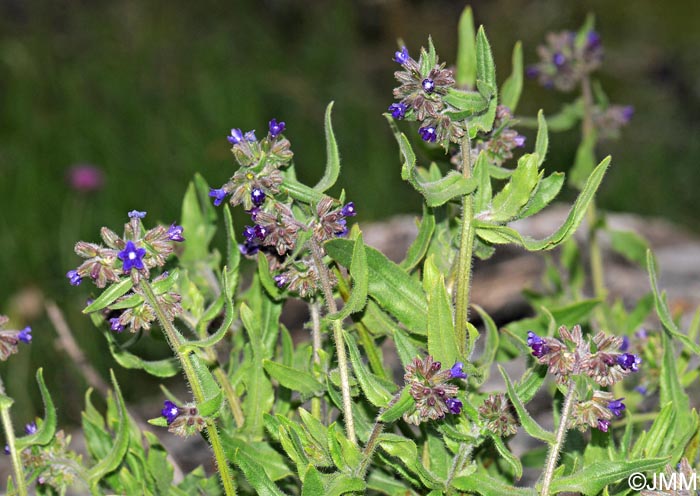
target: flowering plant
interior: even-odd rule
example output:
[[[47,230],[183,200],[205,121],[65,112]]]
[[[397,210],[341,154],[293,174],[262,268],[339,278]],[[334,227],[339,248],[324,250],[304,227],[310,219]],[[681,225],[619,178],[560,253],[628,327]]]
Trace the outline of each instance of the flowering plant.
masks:
[[[180,222],[151,226],[146,211],[130,211],[121,236],[105,226],[101,231],[102,244],[78,241],[74,251],[86,261],[66,273],[70,286],[92,281],[99,292],[84,308],[104,337],[117,364],[164,379],[183,373],[189,392],[177,394],[163,388],[162,410],[154,409],[149,429],[129,414],[114,373],[104,415],[86,393],[83,426],[87,449],[84,458],[70,448],[70,437],[57,429],[57,414],[40,370],[37,377],[46,415],[25,426],[25,437],[15,438],[9,413],[12,401],[0,388],[0,409],[14,471],[7,493],[25,495],[31,483],[39,494],[65,494],[69,487],[98,494],[388,494],[627,494],[626,476],[680,464],[687,468],[698,460],[700,421],[684,388],[698,375],[690,360],[700,349],[695,341],[700,318],[686,334],[678,328],[658,287],[653,257],[639,236],[616,234],[618,251],[648,266],[652,295],[632,307],[608,301],[598,236],[605,228],[593,200],[611,159],[595,163],[598,139],[615,137],[631,116],[631,108],[610,105],[590,77],[601,64],[602,42],[590,18],[578,33],[553,34],[538,52],[542,61],[524,70],[521,44],[514,46],[512,72],[499,87],[489,41],[483,28],[475,30],[469,8],[459,22],[460,47],[455,67],[441,63],[431,39],[418,53],[401,46],[395,53],[397,87],[386,117],[402,155],[401,175],[424,199],[417,237],[399,264],[365,243],[360,227],[351,221],[361,210],[341,192],[339,199],[328,195],[340,175],[340,155],[331,120],[332,103],[324,115],[327,161],[324,176],[312,187],[299,182],[286,122],[270,119],[265,134],[233,128],[227,138],[238,167],[224,184],[213,188],[198,174],[186,190]],[[473,260],[489,258],[503,243],[538,252],[561,248],[558,266],[547,274],[547,291],[530,294],[534,315],[498,327],[488,312],[470,303]],[[553,201],[565,183],[563,173],[543,174],[551,130],[567,129],[581,122],[582,138],[570,182],[580,192],[562,225],[544,240],[528,237],[509,224],[538,213]],[[540,111],[535,119],[516,115],[525,73],[551,88],[569,92],[580,87],[583,96],[549,119]],[[184,475],[158,439],[169,435],[198,437],[212,450],[214,470],[196,469]],[[279,319],[285,302],[294,298],[308,307],[308,336],[293,335]],[[579,248],[572,236],[587,216],[593,297],[587,299]],[[0,359],[5,360],[33,338],[29,330],[0,332]],[[154,360],[141,357],[134,344],[149,340],[170,351],[170,357]],[[535,395],[551,400],[554,423],[531,415]],[[227,247],[211,247],[221,211]],[[235,230],[230,208],[243,208],[251,222]],[[241,282],[241,265],[246,258],[257,268],[250,281]],[[418,166],[422,152],[442,156],[441,165]],[[661,323],[658,331],[640,329],[649,319],[653,306]],[[641,413],[641,399],[659,391],[651,413]],[[515,363],[525,370],[515,383],[505,368]],[[530,125],[538,128],[532,145],[520,131]],[[534,440],[527,449],[513,449],[525,436]],[[486,381],[498,369],[500,391]]]

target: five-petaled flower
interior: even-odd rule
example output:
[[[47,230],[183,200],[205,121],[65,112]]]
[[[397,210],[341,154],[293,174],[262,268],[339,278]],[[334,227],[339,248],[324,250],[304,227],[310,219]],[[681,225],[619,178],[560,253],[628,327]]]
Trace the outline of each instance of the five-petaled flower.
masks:
[[[118,253],[118,258],[123,261],[123,270],[126,274],[134,268],[140,270],[144,269],[143,258],[146,253],[146,248],[138,248],[130,239],[126,244],[125,249]]]
[[[642,360],[639,356],[629,353],[624,353],[617,357],[617,362],[620,367],[625,370],[630,370],[634,372],[637,372]]]
[[[404,65],[410,58],[407,48],[404,46],[398,51],[396,51],[393,60],[398,63]]]
[[[181,409],[175,404],[169,400],[165,400],[164,403],[164,407],[161,411],[161,415],[165,418],[168,425],[170,425],[181,413]]]

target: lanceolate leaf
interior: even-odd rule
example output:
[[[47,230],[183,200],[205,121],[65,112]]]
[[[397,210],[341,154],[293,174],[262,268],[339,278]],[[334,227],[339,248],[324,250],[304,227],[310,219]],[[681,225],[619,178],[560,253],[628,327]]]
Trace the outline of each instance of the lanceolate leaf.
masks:
[[[553,495],[560,492],[574,492],[584,494],[598,494],[605,486],[625,479],[634,473],[639,472],[643,473],[648,471],[659,470],[668,462],[668,458],[651,458],[642,460],[624,461],[608,461],[596,462],[571,475],[553,479],[550,490]]]
[[[365,248],[367,259],[369,279],[368,284],[368,293],[379,305],[405,325],[410,331],[420,334],[426,334],[427,306],[427,301],[421,286],[402,269],[376,249],[366,246]],[[341,265],[348,267],[351,263],[353,249],[354,245],[352,241],[343,239],[335,239],[325,243],[325,248],[328,254]]]
[[[91,313],[100,310],[104,309],[120,297],[127,293],[133,286],[132,279],[128,277],[119,282],[110,286],[96,299],[82,311],[85,314]]]
[[[533,191],[537,185],[540,175],[538,168],[539,160],[537,154],[527,154],[519,159],[517,167],[510,180],[499,193],[494,196],[492,203],[492,207],[489,219],[495,222],[506,222],[512,220],[528,202]]]
[[[220,409],[222,403],[223,397],[221,389],[219,385],[214,378],[211,372],[204,362],[196,354],[192,354],[188,357],[193,366],[196,377],[202,390],[204,398],[203,402],[198,403],[198,409],[200,414],[205,417],[210,416],[216,416]]]
[[[107,340],[110,352],[117,363],[123,367],[129,369],[141,369],[156,377],[165,378],[175,376],[180,370],[180,364],[176,358],[167,358],[159,360],[145,360],[123,349],[116,340],[111,331],[103,327],[99,328]]]
[[[406,412],[415,407],[415,401],[410,392],[410,388],[406,387],[401,391],[400,396],[393,406],[379,414],[379,420],[388,423],[397,420]]]
[[[489,99],[495,94],[497,86],[495,67],[490,45],[486,36],[483,26],[480,26],[477,33],[476,40],[476,85],[479,91],[485,98]]]
[[[463,11],[459,20],[458,33],[459,38],[458,43],[457,64],[455,77],[457,85],[461,87],[467,86],[474,87],[476,79],[476,56],[475,33],[472,11],[470,7],[466,7]]]
[[[491,438],[499,454],[512,468],[517,479],[521,479],[523,469],[521,461],[509,450],[501,438],[497,434],[491,433]]]
[[[467,476],[461,476],[454,479],[452,485],[456,489],[475,493],[484,496],[537,496],[538,492],[531,488],[515,487],[507,484],[498,479],[495,479],[485,474],[479,472],[475,472]]]
[[[539,212],[553,201],[559,193],[565,181],[565,174],[560,172],[556,172],[539,181],[535,191],[525,207],[518,216],[520,218],[526,218]]]
[[[56,410],[53,401],[44,381],[43,374],[43,369],[39,368],[36,373],[36,378],[41,394],[44,407],[44,419],[36,433],[17,438],[15,444],[17,450],[21,451],[26,448],[33,445],[46,445],[52,440],[57,426],[57,421]]]
[[[674,407],[678,413],[678,422],[683,425],[687,425],[690,412],[690,406],[689,399],[680,382],[678,376],[676,359],[671,339],[666,333],[662,334],[663,352],[663,357],[659,379],[660,403],[672,402]]]
[[[510,109],[515,114],[522,90],[523,82],[523,65],[522,44],[519,40],[514,47],[512,57],[512,70],[511,74],[502,85],[501,92],[501,103]]]
[[[355,377],[356,377],[364,394],[373,405],[380,407],[386,406],[392,398],[392,394],[382,382],[373,374],[369,370],[362,360],[354,338],[348,333],[346,337],[350,357]]]
[[[335,314],[329,315],[328,318],[332,320],[341,320],[347,317],[351,314],[362,310],[365,306],[367,301],[368,285],[368,268],[366,252],[362,234],[359,234],[354,242],[352,260],[349,268],[353,281],[353,287],[350,296],[341,310]]]
[[[401,261],[400,267],[409,272],[418,265],[425,255],[429,247],[430,243],[435,227],[435,217],[432,210],[423,205],[423,213],[416,238],[410,246],[407,252],[406,257],[402,263]]]
[[[515,408],[521,424],[527,433],[532,437],[551,444],[555,442],[555,435],[541,427],[530,415],[525,408],[505,370],[499,364],[498,368],[505,381],[507,389],[507,394]]]
[[[577,150],[574,164],[569,174],[569,183],[578,189],[581,189],[586,179],[591,173],[595,165],[595,146],[597,141],[596,132],[591,132],[581,143]]]
[[[267,496],[285,496],[269,477],[259,462],[243,451],[239,449],[235,453],[234,459],[236,464],[242,471],[248,481],[258,495]]]
[[[241,255],[235,236],[234,227],[230,209],[227,204],[224,210],[224,216],[226,229],[227,249],[227,266],[223,269],[226,276],[224,288],[228,288],[228,292],[231,296],[235,294],[238,281],[240,257]]]
[[[443,98],[443,101],[455,108],[446,113],[453,120],[462,120],[477,113],[485,111],[490,101],[478,92],[460,90],[451,88]]]
[[[474,209],[477,214],[487,210],[491,206],[492,196],[491,176],[489,172],[489,162],[485,151],[479,152],[479,154],[475,164],[473,174],[479,184],[474,195]]]
[[[331,113],[334,102],[330,102],[326,109],[324,123],[325,129],[326,147],[327,161],[324,175],[313,189],[319,192],[324,192],[333,186],[337,180],[340,170],[340,160],[338,148],[331,122]]]
[[[489,376],[491,366],[498,350],[500,339],[498,329],[494,321],[483,308],[477,305],[473,305],[479,314],[483,322],[486,329],[486,341],[483,352],[479,360],[479,368],[482,374],[481,381],[486,381]]]
[[[325,390],[325,386],[316,380],[311,373],[268,360],[263,360],[263,365],[266,371],[283,386],[289,389],[300,392],[304,396],[309,396]]]
[[[426,486],[431,489],[436,489],[441,488],[441,484],[434,475],[426,469],[421,462],[417,452],[417,448],[415,444],[412,440],[393,434],[386,433],[380,436],[379,446],[389,455],[399,458],[411,472],[417,475]]]
[[[433,261],[433,257],[429,256],[424,265],[424,284],[428,297],[428,350],[435,360],[450,366],[458,360],[458,347],[456,342],[450,297],[445,286],[444,276],[440,274]]]
[[[305,185],[293,179],[285,178],[280,189],[288,194],[293,198],[304,203],[311,204],[315,204],[323,198],[323,193]]]
[[[537,117],[538,129],[535,146],[535,152],[538,156],[539,160],[538,163],[538,167],[542,165],[545,160],[549,144],[547,123],[542,110],[539,110]]]
[[[610,163],[610,157],[606,157],[593,171],[573,206],[567,218],[557,231],[545,239],[537,240],[523,236],[513,229],[505,226],[501,226],[482,221],[475,221],[477,229],[477,235],[486,241],[495,244],[507,244],[511,243],[520,245],[530,251],[548,250],[557,246],[569,238],[578,227],[584,218],[587,209]]]

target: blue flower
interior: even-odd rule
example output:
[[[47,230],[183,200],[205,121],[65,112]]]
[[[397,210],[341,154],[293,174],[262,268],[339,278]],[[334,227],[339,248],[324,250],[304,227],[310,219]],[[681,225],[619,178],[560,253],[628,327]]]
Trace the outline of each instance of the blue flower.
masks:
[[[132,219],[137,218],[142,219],[146,216],[147,212],[143,211],[131,210],[133,211],[128,212],[128,217]]]
[[[285,122],[279,122],[274,118],[269,121],[269,131],[271,138],[275,138],[284,131],[286,126]]]
[[[227,140],[233,145],[240,143],[244,138],[242,131],[239,129],[231,129],[230,137],[228,135]]]
[[[254,230],[256,238],[260,240],[264,240],[268,233],[267,229],[264,226],[255,224],[257,225],[254,226]]]
[[[259,246],[257,243],[251,242],[246,241],[245,243],[239,245],[239,249],[240,253],[246,256],[251,256],[256,254],[259,250]]]
[[[552,59],[552,63],[553,62],[555,66],[559,67],[563,66],[566,62],[566,58],[561,52],[557,52],[553,55]]]
[[[463,404],[462,403],[459,399],[455,398],[446,398],[445,403],[451,413],[456,415],[460,413],[462,409]]]
[[[31,435],[36,433],[38,429],[37,425],[35,422],[31,422],[27,424],[26,423],[24,430],[27,435]]]
[[[251,199],[254,205],[259,206],[263,204],[265,200],[266,196],[265,192],[262,189],[258,188],[254,188],[251,192]]]
[[[532,355],[539,358],[546,354],[549,350],[547,346],[545,341],[540,337],[536,335],[533,331],[528,331],[527,336],[527,344],[532,350]]]
[[[80,276],[76,270],[71,270],[66,273],[66,277],[69,279],[69,283],[74,286],[76,286],[80,285],[82,281],[82,277]]]
[[[610,425],[610,421],[606,419],[598,419],[598,429],[602,431],[607,433]]]
[[[180,408],[172,402],[167,399],[164,403],[164,407],[161,411],[161,415],[165,418],[168,425],[170,425],[182,412]]]
[[[456,362],[450,370],[450,377],[453,378],[467,379],[467,375],[463,370],[463,363],[461,362]]]
[[[182,226],[176,225],[174,222],[169,228],[167,233],[168,237],[171,241],[180,242],[186,241],[183,235],[184,230]]]
[[[120,333],[124,330],[124,326],[120,324],[120,319],[117,317],[113,318],[109,318],[110,325],[110,329],[115,332]]]
[[[243,235],[247,242],[252,242],[255,238],[256,236],[254,227],[250,226],[245,226],[244,230],[243,231]]]
[[[531,65],[526,68],[525,73],[526,77],[530,79],[533,79],[539,76],[540,72],[539,68],[535,65]]]
[[[398,51],[396,51],[393,60],[398,63],[402,65],[406,63],[410,58],[407,48],[404,46]]]
[[[425,127],[420,128],[418,132],[423,140],[427,142],[435,142],[437,139],[437,135],[435,127],[431,126]]]
[[[435,88],[435,82],[431,79],[427,78],[422,81],[421,85],[424,91],[429,94],[433,92]]]
[[[23,342],[28,344],[32,342],[32,337],[31,333],[32,331],[31,327],[27,326],[27,327],[20,331],[17,336],[19,340]]]
[[[405,114],[408,109],[407,105],[403,103],[394,103],[389,106],[388,110],[391,114],[393,118],[401,120],[405,117]]]
[[[341,215],[345,217],[352,217],[356,215],[356,212],[354,202],[349,202],[341,208]]]
[[[623,353],[617,357],[617,362],[623,370],[630,370],[637,373],[639,364],[642,362],[641,358],[636,355],[629,353]]]
[[[626,407],[623,402],[624,398],[620,398],[609,402],[608,407],[613,414],[617,417],[621,416]]]
[[[252,130],[245,133],[244,138],[249,142],[253,142],[257,141],[257,139],[255,135],[255,130]]]
[[[282,288],[287,285],[288,281],[287,275],[283,274],[279,274],[274,276],[274,280],[278,288]]]
[[[11,452],[10,449],[9,445],[6,444],[4,448],[4,454],[6,455],[10,455]]]
[[[216,189],[210,188],[209,196],[214,198],[214,206],[218,206],[222,203],[225,198],[227,194],[227,192],[223,189]]]
[[[146,253],[146,248],[137,248],[135,244],[130,240],[128,240],[124,250],[118,253],[118,258],[123,261],[123,269],[126,274],[134,268],[141,270],[145,268],[143,262],[143,257]]]

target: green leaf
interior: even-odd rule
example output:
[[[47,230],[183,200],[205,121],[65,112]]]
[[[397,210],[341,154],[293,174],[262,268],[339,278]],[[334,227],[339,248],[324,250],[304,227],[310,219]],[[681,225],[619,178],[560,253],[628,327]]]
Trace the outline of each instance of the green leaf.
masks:
[[[234,460],[237,451],[243,452],[253,459],[258,460],[264,460],[263,469],[271,480],[275,481],[280,480],[293,474],[289,467],[285,457],[265,442],[250,441],[250,439],[234,437],[225,430],[221,430],[220,433],[222,444],[228,459]]]
[[[556,172],[539,181],[535,190],[524,209],[519,213],[519,218],[526,218],[539,212],[553,201],[559,193],[565,181],[565,173]]]
[[[495,95],[497,86],[495,67],[490,45],[486,36],[483,26],[480,26],[476,36],[476,85],[479,91],[486,99],[490,99]]]
[[[677,362],[673,349],[671,338],[666,333],[662,334],[663,352],[663,358],[659,378],[660,404],[664,404],[668,402],[672,402],[674,407],[679,413],[678,422],[683,425],[687,423],[690,411],[690,406],[689,399],[680,382],[676,366]]]
[[[427,306],[427,300],[423,291],[418,282],[409,276],[406,272],[380,252],[373,248],[366,246],[365,248],[369,273],[368,293],[382,308],[395,317],[411,331],[420,334],[426,334]],[[352,241],[343,239],[335,239],[325,243],[325,248],[329,256],[341,265],[348,267],[351,263],[354,245]]]
[[[165,378],[174,376],[180,372],[180,362],[174,357],[157,360],[145,360],[138,356],[127,351],[119,344],[111,331],[101,326],[100,330],[107,340],[110,352],[112,356],[118,364],[127,369],[143,370],[156,377]]]
[[[483,111],[487,109],[489,101],[478,92],[461,90],[453,88],[449,88],[444,96],[443,101],[455,108],[446,112],[451,119],[457,121],[462,120],[475,114]]]
[[[408,249],[405,259],[400,263],[400,267],[406,271],[409,272],[419,264],[425,255],[429,247],[432,236],[435,229],[435,217],[432,210],[423,205],[423,214],[418,228],[418,232],[417,236]]]
[[[649,250],[647,253],[647,269],[649,274],[651,287],[653,292],[655,303],[656,312],[666,333],[682,342],[687,347],[695,354],[700,354],[700,347],[679,330],[672,318],[668,305],[665,292],[660,293],[658,287],[656,266],[652,252]]]
[[[515,390],[517,395],[523,403],[529,402],[539,390],[544,382],[545,376],[546,378],[547,367],[542,365],[535,365],[535,366],[526,370],[521,379],[515,386]]]
[[[571,327],[583,321],[601,301],[600,299],[586,299],[561,307],[547,309],[551,314],[555,322],[559,325],[566,325],[567,327]]]
[[[285,496],[268,476],[263,467],[264,465],[260,463],[254,458],[238,448],[235,453],[234,458],[236,464],[241,470],[248,481],[258,495],[265,496]]]
[[[257,255],[258,276],[263,287],[270,296],[275,300],[279,300],[282,296],[282,292],[278,287],[270,271],[269,263],[265,254],[260,250]]]
[[[548,150],[549,143],[547,121],[544,116],[543,111],[539,109],[537,117],[538,129],[535,146],[535,152],[539,158],[538,167],[544,163]]]
[[[379,441],[379,445],[383,451],[392,456],[399,458],[406,468],[419,477],[425,486],[431,489],[441,489],[442,485],[436,477],[423,466],[418,455],[416,444],[411,440],[394,434],[386,433],[380,436]]]
[[[133,286],[132,278],[128,277],[119,282],[108,287],[104,292],[82,311],[83,314],[87,314],[101,310],[107,307],[120,297],[127,293]]]
[[[520,97],[522,91],[523,81],[523,65],[522,44],[519,40],[514,47],[512,55],[512,70],[511,74],[502,85],[501,90],[501,103],[510,109],[512,113],[515,113]]]
[[[472,11],[470,7],[466,7],[461,14],[458,27],[458,46],[455,78],[458,87],[474,87],[476,79],[476,57],[475,32]]]
[[[209,245],[216,231],[216,211],[209,196],[209,187],[203,177],[197,173],[188,187],[183,200],[181,214],[181,222],[187,241],[183,245],[183,251],[179,259],[186,265],[195,265],[209,259]]]
[[[44,381],[43,374],[43,369],[39,368],[36,373],[36,380],[38,384],[44,406],[44,416],[43,420],[36,433],[17,438],[15,444],[17,450],[21,451],[26,448],[33,445],[46,445],[53,439],[57,425],[57,421],[56,410],[53,401]]]
[[[412,362],[413,358],[420,356],[418,349],[414,343],[402,329],[396,327],[393,331],[392,335],[400,361],[403,367]]]
[[[397,129],[392,116],[386,115],[388,121],[400,148],[403,160],[402,169],[402,178],[407,181],[425,198],[426,204],[430,207],[436,207],[444,204],[451,200],[468,194],[476,189],[476,181],[471,178],[465,178],[454,170],[440,179],[431,181],[422,179],[416,172],[416,156],[407,137]]]
[[[275,362],[268,360],[263,360],[263,366],[266,372],[283,386],[294,391],[300,392],[303,397],[312,396],[325,390],[325,386],[316,380],[312,374],[306,371],[297,369]]]
[[[305,474],[302,489],[301,496],[316,496],[325,494],[325,489],[321,475],[313,465],[309,465]]]
[[[435,266],[432,255],[426,261],[424,265],[424,283],[428,299],[428,319],[427,324],[428,350],[435,360],[449,366],[458,361],[458,348],[455,334],[451,302],[445,286],[444,277]]]
[[[490,436],[495,447],[499,454],[513,470],[517,480],[523,477],[522,476],[523,469],[521,461],[507,448],[502,439],[495,434],[490,432]]]
[[[452,487],[462,491],[467,491],[486,496],[537,496],[538,493],[532,488],[514,487],[480,472],[475,472],[467,476],[456,477],[452,483]]]
[[[643,435],[639,437],[632,450],[631,457],[635,458],[644,457],[651,457],[668,454],[661,449],[668,437],[673,439],[673,435],[677,421],[677,414],[683,406],[675,406],[673,403],[669,402],[663,406],[649,429]]]
[[[489,171],[489,163],[487,155],[485,151],[481,151],[478,156],[474,168],[473,175],[476,179],[478,183],[478,187],[474,196],[474,209],[477,214],[488,210],[491,205],[492,199],[492,192],[491,177]]]
[[[533,191],[537,185],[540,175],[538,167],[539,162],[539,158],[537,154],[526,154],[518,160],[518,165],[509,181],[498,194],[494,196],[489,220],[495,222],[508,222],[517,216],[520,211],[528,202]]]
[[[486,331],[486,341],[482,355],[479,359],[481,375],[480,383],[483,384],[489,377],[491,366],[495,359],[498,349],[500,340],[498,328],[493,320],[483,308],[474,304],[472,306],[476,309],[484,323]]]
[[[199,356],[192,354],[189,358],[194,370],[197,379],[204,395],[204,401],[197,404],[200,415],[207,417],[217,415],[221,407],[223,399],[221,388],[214,378],[211,372],[204,362]]]
[[[395,421],[402,417],[403,414],[415,407],[415,400],[410,393],[410,388],[404,387],[397,401],[389,408],[381,412],[378,418],[380,422],[390,423]]]
[[[96,490],[101,479],[118,467],[126,455],[129,445],[129,420],[128,415],[122,394],[113,371],[109,370],[116,397],[119,416],[119,421],[116,434],[109,451],[106,456],[100,458],[94,466],[89,469],[87,476],[89,482],[92,489]]]
[[[327,160],[324,175],[313,189],[319,192],[324,192],[333,186],[337,180],[340,170],[340,158],[336,139],[332,128],[331,119],[331,113],[334,102],[330,102],[326,109],[324,121],[326,145],[326,150]]]
[[[366,487],[365,483],[362,479],[344,474],[339,474],[337,473],[326,476],[327,480],[323,495],[326,496],[339,496],[348,493],[363,493]]]
[[[543,441],[552,445],[556,440],[554,433],[548,431],[543,428],[530,416],[525,407],[511,381],[503,367],[499,365],[498,368],[506,384],[508,396],[514,406],[524,430],[532,437]]]
[[[238,282],[238,277],[241,253],[236,240],[234,227],[230,209],[227,204],[224,209],[224,217],[226,230],[227,248],[227,265],[224,269],[225,276],[224,283],[224,290],[228,289],[229,295],[235,295]]]
[[[362,360],[354,338],[351,334],[346,333],[345,338],[347,342],[349,353],[353,368],[354,374],[358,381],[363,392],[369,401],[374,405],[379,407],[383,407],[387,405],[392,397],[391,391],[388,390],[386,385],[376,376],[370,372]]]
[[[233,323],[234,319],[234,314],[233,297],[231,293],[231,285],[228,281],[228,274],[229,272],[225,266],[222,272],[222,281],[221,285],[224,291],[223,296],[225,304],[225,313],[224,318],[218,330],[206,338],[194,341],[189,341],[180,346],[180,352],[185,353],[196,348],[207,348],[212,347],[222,340]]]
[[[622,255],[628,260],[642,267],[646,266],[646,253],[650,248],[646,240],[635,232],[629,231],[609,230],[611,241],[612,249]]]
[[[338,312],[327,317],[331,320],[343,320],[351,314],[361,310],[366,306],[369,281],[368,278],[368,269],[367,258],[364,244],[361,232],[355,240],[353,248],[352,260],[349,269],[350,274],[353,280],[353,288],[351,293],[343,308]]]
[[[281,191],[287,194],[294,199],[307,204],[315,204],[322,199],[324,194],[293,179],[285,177],[280,187]]]
[[[333,422],[328,428],[328,446],[333,462],[340,471],[353,471],[358,468],[362,459],[362,455],[358,447],[347,439],[339,430],[337,423]]]
[[[582,140],[577,150],[574,163],[569,173],[569,184],[578,189],[582,189],[584,183],[593,170],[596,162],[595,153],[595,147],[597,140],[596,132],[592,132]]]
[[[571,236],[582,222],[588,207],[594,196],[610,163],[609,156],[598,165],[589,178],[573,206],[566,220],[555,233],[542,240],[537,240],[523,236],[513,229],[505,226],[498,226],[484,221],[475,221],[478,236],[490,243],[497,244],[505,244],[512,243],[520,245],[530,251],[549,250],[559,245]]]
[[[556,478],[552,482],[550,490],[552,494],[563,492],[576,492],[584,494],[597,494],[606,486],[622,480],[637,472],[646,472],[661,469],[668,462],[668,458],[652,458],[647,459],[628,461],[599,461],[585,467],[572,475]]]

